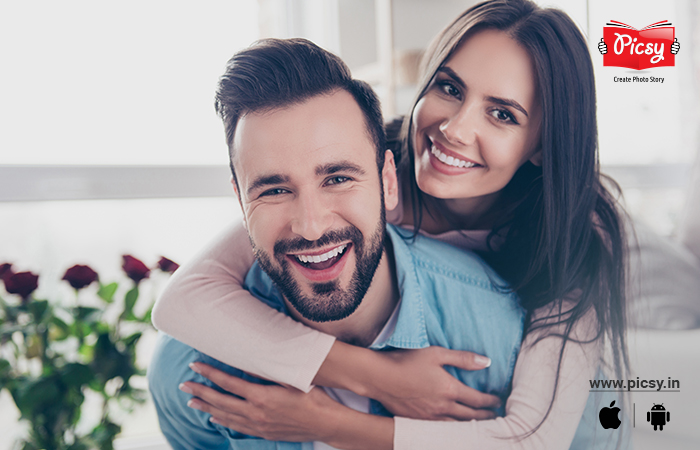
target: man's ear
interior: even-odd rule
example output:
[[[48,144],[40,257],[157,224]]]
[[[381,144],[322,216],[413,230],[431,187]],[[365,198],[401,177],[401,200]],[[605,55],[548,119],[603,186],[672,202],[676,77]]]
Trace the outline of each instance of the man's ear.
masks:
[[[230,177],[230,182],[233,188],[233,190],[237,197],[240,199],[237,186],[233,176]]]
[[[542,167],[542,151],[539,147],[534,154],[529,158],[529,161],[534,165],[538,167]]]
[[[236,182],[233,177],[231,175],[230,182],[233,188],[234,194],[235,192],[240,207],[242,212],[242,216],[244,227],[248,230],[247,220],[246,219],[245,210],[243,207],[241,198]]]
[[[399,199],[398,188],[398,183],[396,169],[393,152],[390,150],[386,150],[384,165],[382,172],[382,177],[384,193],[385,210],[394,210],[398,204]]]

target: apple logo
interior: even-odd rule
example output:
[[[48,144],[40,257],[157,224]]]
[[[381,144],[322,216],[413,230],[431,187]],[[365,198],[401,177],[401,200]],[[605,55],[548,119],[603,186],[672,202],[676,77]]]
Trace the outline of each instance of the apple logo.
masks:
[[[599,419],[601,424],[604,429],[612,428],[614,429],[618,429],[621,423],[618,414],[620,412],[620,408],[616,407],[613,408],[615,401],[611,401],[610,407],[604,407],[600,410],[599,415]]]

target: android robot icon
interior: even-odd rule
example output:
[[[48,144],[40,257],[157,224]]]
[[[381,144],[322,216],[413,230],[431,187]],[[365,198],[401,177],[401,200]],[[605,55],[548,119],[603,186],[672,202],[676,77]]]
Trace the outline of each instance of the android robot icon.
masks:
[[[652,423],[651,424],[656,432],[658,426],[660,431],[662,431],[665,424],[670,421],[670,413],[664,408],[663,404],[654,404],[651,409],[652,410],[647,412],[647,421]]]

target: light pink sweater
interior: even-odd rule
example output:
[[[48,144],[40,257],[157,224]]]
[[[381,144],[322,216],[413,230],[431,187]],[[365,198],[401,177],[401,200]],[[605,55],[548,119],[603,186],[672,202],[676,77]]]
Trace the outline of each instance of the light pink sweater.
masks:
[[[312,381],[331,348],[335,338],[305,326],[266,306],[241,287],[246,274],[254,260],[247,233],[241,224],[228,230],[188,264],[180,268],[173,276],[153,310],[153,322],[156,328],[201,351],[228,364],[261,377],[291,385],[306,392],[310,391]],[[506,415],[492,420],[461,422],[424,421],[395,417],[394,449],[401,450],[435,448],[444,449],[569,449],[588,397],[588,380],[594,379],[602,354],[599,342],[588,344],[567,343],[562,363],[558,390],[548,418],[535,433],[522,440],[502,439],[527,433],[540,422],[550,404],[554,385],[561,340],[555,337],[548,337],[535,344],[536,333],[530,333],[524,340],[514,371],[512,392],[506,403]],[[434,237],[462,248],[482,247],[487,231],[452,231]],[[584,341],[595,333],[596,319],[592,311],[574,326],[572,337]],[[394,223],[400,221],[401,211],[394,211],[387,219]],[[549,306],[535,312],[534,317],[548,316]]]

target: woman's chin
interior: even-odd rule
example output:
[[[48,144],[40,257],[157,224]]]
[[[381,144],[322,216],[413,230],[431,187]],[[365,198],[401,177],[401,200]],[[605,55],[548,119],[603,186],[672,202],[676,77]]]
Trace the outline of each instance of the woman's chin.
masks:
[[[427,174],[422,174],[420,173],[416,175],[416,183],[419,189],[422,193],[434,198],[441,199],[449,199],[453,198],[453,194],[454,188],[445,182]]]

